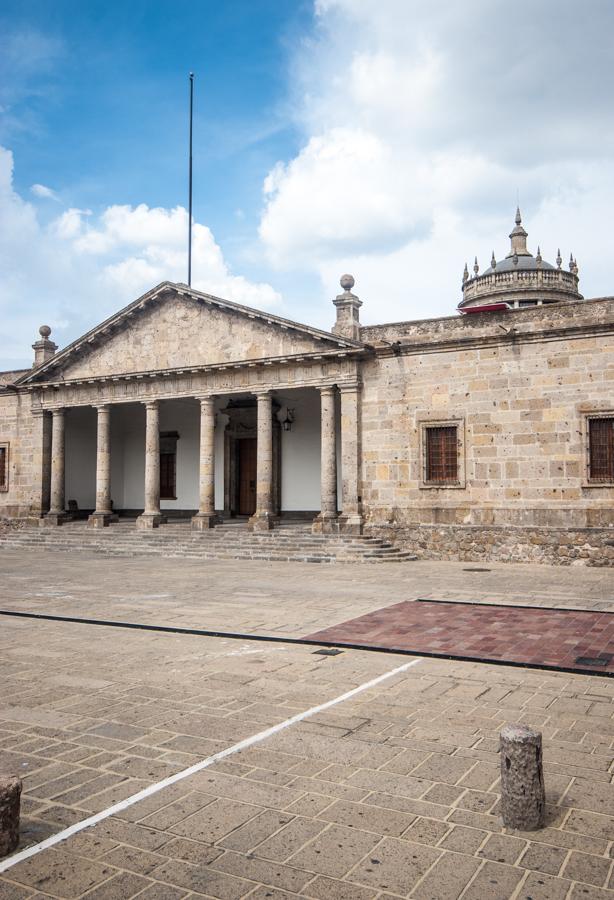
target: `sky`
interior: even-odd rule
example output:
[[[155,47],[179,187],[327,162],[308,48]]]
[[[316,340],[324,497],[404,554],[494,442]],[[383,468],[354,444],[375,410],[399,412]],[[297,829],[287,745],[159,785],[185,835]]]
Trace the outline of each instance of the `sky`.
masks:
[[[590,0],[581,8],[570,0],[463,0],[419,0],[130,0],[4,0],[0,8],[0,369],[30,366],[39,325],[50,324],[53,338],[61,347],[163,280],[186,281],[188,72],[195,72],[193,287],[323,328],[331,328],[340,274],[353,273],[364,324],[456,314],[463,267],[477,255],[481,268],[507,253],[516,205],[519,201],[531,249],[553,263],[559,246],[566,261],[572,251],[580,268],[580,288],[586,297],[614,294],[614,273],[610,271],[614,172],[613,73],[610,36],[614,31],[612,0]]]

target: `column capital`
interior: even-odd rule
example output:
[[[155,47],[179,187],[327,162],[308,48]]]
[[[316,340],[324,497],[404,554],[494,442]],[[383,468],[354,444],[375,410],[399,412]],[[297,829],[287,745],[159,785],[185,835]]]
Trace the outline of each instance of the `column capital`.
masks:
[[[195,398],[200,403],[201,407],[209,404],[213,405],[216,399],[216,395],[212,394],[204,394],[200,395],[196,395]]]
[[[337,385],[340,392],[341,393],[358,392],[362,386],[361,382],[357,381],[356,382],[346,383],[341,383]]]
[[[335,393],[337,385],[323,385],[318,388],[321,394],[328,395],[332,395]]]
[[[99,412],[104,411],[109,411],[111,404],[108,402],[102,402],[98,403],[92,403],[91,406]]]
[[[256,398],[258,402],[266,400],[271,398],[272,394],[272,389],[264,389],[262,390],[257,390],[251,391]]]
[[[158,409],[159,404],[159,400],[157,399],[154,399],[150,400],[143,400],[142,402],[146,409]]]
[[[57,417],[64,416],[65,412],[65,407],[55,407],[57,408],[53,408],[49,411],[51,412],[53,417]]]

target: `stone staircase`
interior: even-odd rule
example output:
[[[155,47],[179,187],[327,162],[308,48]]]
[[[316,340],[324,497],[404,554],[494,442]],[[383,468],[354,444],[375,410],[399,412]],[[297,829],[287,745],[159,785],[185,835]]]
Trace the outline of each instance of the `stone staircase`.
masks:
[[[312,534],[310,522],[283,521],[269,532],[251,532],[244,521],[228,521],[206,532],[192,532],[188,520],[174,520],[150,532],[140,532],[135,529],[134,520],[121,520],[104,529],[88,529],[84,521],[69,522],[60,527],[25,526],[20,528],[10,528],[0,534],[0,547],[75,553],[84,551],[116,557],[139,557],[156,556],[198,559],[242,559],[323,563],[373,563],[398,562],[416,559],[414,555],[380,539],[363,536]]]

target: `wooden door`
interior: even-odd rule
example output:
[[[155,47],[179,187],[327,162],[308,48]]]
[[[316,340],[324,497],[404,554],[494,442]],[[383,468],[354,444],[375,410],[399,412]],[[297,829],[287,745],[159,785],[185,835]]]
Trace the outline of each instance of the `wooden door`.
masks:
[[[253,515],[256,510],[257,445],[256,438],[243,438],[238,441],[239,483],[239,515]]]

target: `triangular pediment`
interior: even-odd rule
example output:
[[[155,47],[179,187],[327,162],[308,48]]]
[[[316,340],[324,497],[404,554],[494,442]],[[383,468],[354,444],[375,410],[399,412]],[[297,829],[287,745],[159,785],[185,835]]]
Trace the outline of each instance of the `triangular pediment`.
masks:
[[[21,383],[90,378],[271,359],[318,353],[362,346],[356,342],[190,289],[182,285],[163,283],[71,344],[46,363],[22,378]]]

